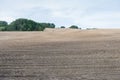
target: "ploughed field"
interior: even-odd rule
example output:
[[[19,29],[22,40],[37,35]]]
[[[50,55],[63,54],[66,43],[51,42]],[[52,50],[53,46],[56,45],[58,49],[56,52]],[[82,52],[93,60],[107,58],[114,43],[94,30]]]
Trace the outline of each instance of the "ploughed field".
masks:
[[[56,29],[47,29],[43,32],[0,32],[0,80],[120,80],[120,30],[115,29],[103,30],[88,30]]]

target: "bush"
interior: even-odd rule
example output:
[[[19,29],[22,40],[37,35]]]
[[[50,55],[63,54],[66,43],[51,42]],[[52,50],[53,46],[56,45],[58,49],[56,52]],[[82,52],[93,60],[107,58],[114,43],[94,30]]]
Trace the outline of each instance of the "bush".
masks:
[[[0,27],[0,31],[5,31],[5,27]]]
[[[60,28],[65,28],[65,26],[61,26]]]
[[[68,28],[77,29],[78,29],[78,26],[74,25],[73,25]]]

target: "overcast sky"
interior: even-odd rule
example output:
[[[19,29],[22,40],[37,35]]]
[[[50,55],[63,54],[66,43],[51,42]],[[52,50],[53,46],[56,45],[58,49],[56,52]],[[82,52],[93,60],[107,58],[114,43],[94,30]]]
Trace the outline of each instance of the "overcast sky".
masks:
[[[58,27],[63,25],[64,26],[68,27],[71,25],[77,25],[83,28],[89,27],[102,28],[120,28],[120,0],[0,0],[0,20],[4,20],[10,23],[12,21],[18,18],[26,18],[31,19],[38,22],[48,22],[55,23]]]

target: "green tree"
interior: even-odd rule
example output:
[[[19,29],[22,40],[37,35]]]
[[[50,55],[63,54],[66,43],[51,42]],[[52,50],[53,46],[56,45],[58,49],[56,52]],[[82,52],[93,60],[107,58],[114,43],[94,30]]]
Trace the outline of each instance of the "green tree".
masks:
[[[61,26],[60,28],[65,28],[65,26]]]
[[[32,20],[24,19],[25,18],[20,18],[18,19],[17,19],[11,23],[10,24],[10,25],[6,27],[6,30],[11,31],[42,31],[46,28],[55,28],[55,24],[51,23],[39,23]]]
[[[55,24],[53,23],[40,23],[41,26],[45,28],[55,28]]]
[[[73,25],[68,28],[77,29],[78,29],[78,26],[74,25]]]
[[[9,24],[5,21],[0,21],[0,31],[5,31],[5,29],[8,25]]]
[[[9,24],[5,21],[0,21],[0,27],[7,26]]]

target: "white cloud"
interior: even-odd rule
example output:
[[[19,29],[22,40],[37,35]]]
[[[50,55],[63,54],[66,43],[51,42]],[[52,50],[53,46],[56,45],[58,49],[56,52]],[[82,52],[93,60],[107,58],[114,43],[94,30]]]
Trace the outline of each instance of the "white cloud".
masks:
[[[15,18],[7,16],[5,17],[0,17],[0,21],[7,21],[9,25],[13,20],[14,22]]]
[[[118,0],[83,0],[62,0],[11,0],[1,0],[0,7],[0,20],[6,20],[9,22],[10,22],[18,18],[23,17],[32,19],[36,21],[47,22],[53,22],[58,26],[63,25],[68,26],[73,24],[82,25],[90,27],[114,27],[115,24],[115,27],[119,27],[120,25],[119,23],[120,19],[119,13],[120,13],[119,5],[120,1]]]
[[[110,27],[114,27],[112,28],[116,27],[120,27],[120,22],[119,24],[120,18],[120,14],[119,16],[120,12],[108,12],[106,13],[97,13],[93,15],[84,16],[83,18],[80,18],[82,19],[75,17],[77,18],[74,18],[75,23],[85,25],[91,27],[89,26],[94,27],[102,28],[106,27],[104,28]]]

